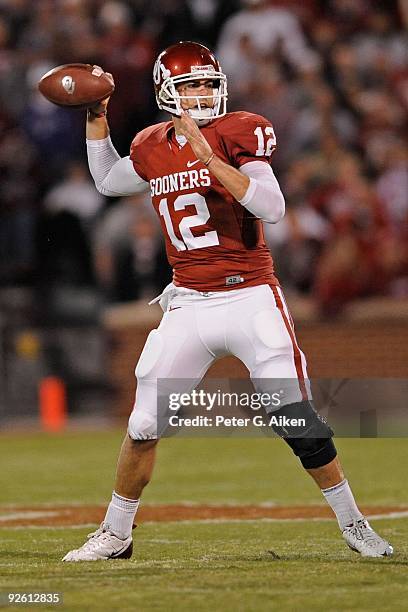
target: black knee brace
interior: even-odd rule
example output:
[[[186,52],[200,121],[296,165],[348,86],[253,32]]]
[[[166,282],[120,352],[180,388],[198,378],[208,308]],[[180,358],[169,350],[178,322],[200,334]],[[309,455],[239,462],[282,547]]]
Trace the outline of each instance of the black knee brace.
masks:
[[[270,414],[270,423],[273,429],[292,449],[295,455],[299,457],[302,464],[306,469],[319,468],[329,463],[336,457],[337,453],[335,446],[332,440],[333,432],[323,417],[318,414],[310,401],[303,401],[284,406]]]

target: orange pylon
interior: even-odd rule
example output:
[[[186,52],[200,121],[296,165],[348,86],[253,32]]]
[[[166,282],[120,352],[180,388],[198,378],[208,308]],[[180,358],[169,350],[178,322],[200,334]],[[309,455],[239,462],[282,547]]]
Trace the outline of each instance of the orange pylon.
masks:
[[[60,431],[65,428],[67,417],[67,403],[66,390],[64,382],[60,377],[50,376],[41,380],[39,386],[39,406],[40,418],[43,429],[47,431]]]

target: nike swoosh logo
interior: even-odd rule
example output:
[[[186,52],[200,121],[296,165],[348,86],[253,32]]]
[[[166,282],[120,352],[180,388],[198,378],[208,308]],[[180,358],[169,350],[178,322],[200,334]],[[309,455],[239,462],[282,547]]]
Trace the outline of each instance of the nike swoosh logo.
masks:
[[[195,160],[193,161],[188,161],[187,163],[187,167],[189,168],[193,166],[194,165],[199,162],[199,160]]]
[[[172,311],[176,309],[180,309],[182,307],[170,307],[169,310],[169,312]]]

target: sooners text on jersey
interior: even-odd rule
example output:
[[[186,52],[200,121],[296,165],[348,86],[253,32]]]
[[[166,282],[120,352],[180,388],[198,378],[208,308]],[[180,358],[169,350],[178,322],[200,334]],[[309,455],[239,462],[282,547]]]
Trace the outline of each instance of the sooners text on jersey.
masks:
[[[264,240],[262,222],[240,204],[233,197],[195,156],[188,143],[181,147],[176,140],[173,123],[169,121],[151,126],[138,133],[131,146],[130,158],[138,175],[150,183],[152,201],[160,220],[165,237],[168,260],[174,271],[174,284],[202,291],[217,291],[264,284],[279,284],[274,274],[272,258]],[[272,126],[264,117],[246,112],[233,112],[213,121],[201,129],[215,154],[225,162],[237,168],[248,162],[261,160],[269,163],[276,141]]]

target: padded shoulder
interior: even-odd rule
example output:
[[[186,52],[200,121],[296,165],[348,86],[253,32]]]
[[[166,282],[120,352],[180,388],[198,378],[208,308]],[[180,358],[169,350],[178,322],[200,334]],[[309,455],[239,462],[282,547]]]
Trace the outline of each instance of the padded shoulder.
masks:
[[[171,125],[171,122],[162,122],[145,128],[137,133],[131,144],[131,151],[134,146],[139,146],[144,144],[148,141],[150,146],[157,144],[162,141]]]
[[[222,136],[224,135],[229,136],[238,135],[249,131],[253,132],[254,127],[259,126],[271,125],[270,121],[261,115],[244,111],[237,111],[229,113],[217,121],[216,126],[217,132]]]
[[[272,125],[270,121],[261,115],[243,111],[229,113],[216,122],[213,127],[216,130],[217,136],[222,143],[222,147],[233,165],[239,167],[247,162],[260,160],[269,163],[272,154],[276,148],[276,139]]]

